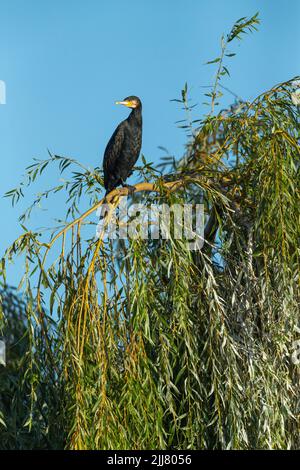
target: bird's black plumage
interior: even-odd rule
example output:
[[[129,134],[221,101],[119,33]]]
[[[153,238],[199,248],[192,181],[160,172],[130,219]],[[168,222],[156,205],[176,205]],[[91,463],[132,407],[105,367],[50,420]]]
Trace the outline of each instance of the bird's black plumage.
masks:
[[[125,181],[132,172],[132,169],[138,159],[142,142],[142,105],[140,99],[135,96],[130,96],[118,103],[133,108],[128,118],[119,124],[109,141],[105,150],[103,162],[104,178],[104,184],[107,194],[119,185],[125,185]]]

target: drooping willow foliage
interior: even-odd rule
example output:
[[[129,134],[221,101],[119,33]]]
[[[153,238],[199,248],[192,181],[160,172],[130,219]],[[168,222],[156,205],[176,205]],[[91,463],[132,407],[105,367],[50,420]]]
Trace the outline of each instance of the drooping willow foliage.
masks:
[[[32,210],[53,193],[66,192],[66,219],[53,228],[51,236],[27,228],[6,251],[2,264],[4,283],[7,263],[19,255],[25,259],[25,272],[20,286],[24,292],[26,305],[22,327],[13,340],[22,340],[22,372],[5,403],[1,400],[0,448],[134,449],[277,449],[300,448],[299,364],[293,349],[299,336],[299,247],[300,225],[299,172],[299,113],[292,99],[297,78],[275,86],[251,102],[239,100],[230,108],[216,112],[222,75],[229,73],[224,63],[229,44],[259,23],[256,15],[249,20],[244,18],[236,22],[230,34],[222,38],[222,54],[213,62],[218,64],[217,80],[209,93],[211,108],[209,114],[185,125],[189,133],[186,154],[179,160],[166,160],[163,174],[148,163],[135,171],[141,178],[131,201],[147,204],[204,203],[206,219],[204,247],[197,251],[189,250],[187,240],[171,239],[145,240],[140,237],[128,240],[95,238],[96,212],[103,202],[102,174],[98,168],[92,171],[72,159],[50,154],[48,160],[37,161],[27,169],[26,181],[8,194],[15,202],[22,196],[26,185],[32,184],[50,165],[58,163],[60,171],[75,169],[60,185],[42,193],[20,219],[26,226]],[[105,225],[128,189],[117,189],[109,197],[110,209],[104,220]],[[2,319],[6,333],[12,317],[4,307]],[[185,87],[179,101],[190,111]]]
[[[16,291],[7,285],[5,289],[0,289],[0,293],[2,304],[2,318],[1,318],[3,338],[6,344],[7,355],[6,367],[0,366],[0,449],[15,449],[54,448],[61,445],[60,429],[56,426],[56,422],[59,418],[60,406],[58,388],[55,371],[48,359],[43,338],[34,328],[38,329],[34,323],[27,305]],[[33,336],[35,336],[36,353],[33,355]],[[35,426],[30,426],[31,419],[35,420]],[[48,411],[51,407],[51,419]]]

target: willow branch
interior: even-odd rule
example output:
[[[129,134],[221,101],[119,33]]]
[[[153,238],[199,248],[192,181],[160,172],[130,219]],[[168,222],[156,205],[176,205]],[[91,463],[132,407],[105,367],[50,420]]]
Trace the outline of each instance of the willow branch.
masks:
[[[77,224],[82,222],[87,217],[103,205],[104,201],[109,204],[112,203],[116,196],[125,196],[132,193],[145,192],[160,192],[162,187],[167,188],[170,192],[174,191],[180,187],[184,186],[188,182],[185,180],[178,180],[175,181],[163,183],[159,186],[154,183],[143,182],[135,185],[133,191],[125,187],[113,190],[106,196],[76,219],[75,219],[58,232],[56,236],[52,239],[47,248],[50,249],[57,239],[66,232],[70,229]]]

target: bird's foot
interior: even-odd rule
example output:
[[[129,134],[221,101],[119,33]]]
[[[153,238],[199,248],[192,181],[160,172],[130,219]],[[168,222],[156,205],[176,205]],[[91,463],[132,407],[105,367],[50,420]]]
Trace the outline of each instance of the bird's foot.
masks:
[[[136,186],[127,185],[123,186],[127,188],[130,195],[134,194],[136,188],[134,187]]]
[[[133,186],[126,184],[122,181],[122,186],[126,188],[127,188],[129,193],[132,194],[134,193],[136,188],[134,187],[136,186]]]

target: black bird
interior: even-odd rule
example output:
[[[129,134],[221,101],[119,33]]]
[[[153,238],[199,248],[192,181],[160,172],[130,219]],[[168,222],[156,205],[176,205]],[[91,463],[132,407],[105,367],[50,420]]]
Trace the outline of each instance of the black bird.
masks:
[[[132,169],[138,159],[142,142],[142,104],[140,99],[136,96],[130,96],[121,101],[115,103],[126,106],[132,109],[128,118],[121,122],[116,129],[109,141],[105,150],[103,161],[104,179],[104,184],[106,191],[106,195],[119,185],[125,186],[131,188],[130,186],[125,184],[126,179],[132,174]]]

